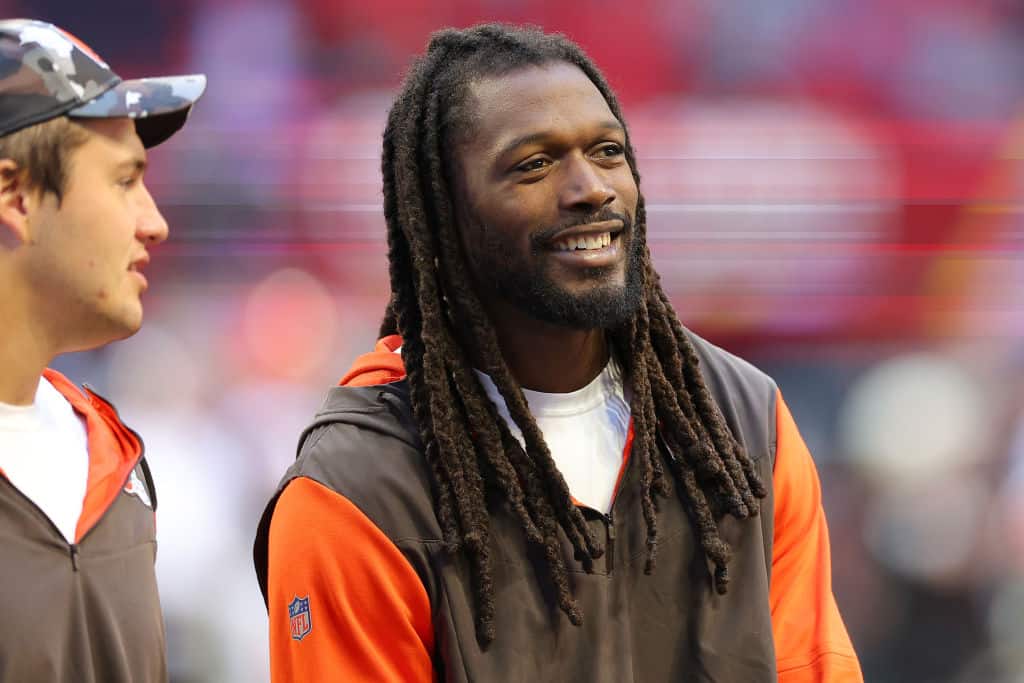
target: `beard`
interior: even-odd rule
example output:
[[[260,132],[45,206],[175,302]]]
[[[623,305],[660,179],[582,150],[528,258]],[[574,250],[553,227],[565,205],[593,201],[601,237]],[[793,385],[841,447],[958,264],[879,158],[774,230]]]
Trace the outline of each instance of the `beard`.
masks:
[[[537,320],[578,330],[609,329],[618,327],[632,319],[642,302],[643,242],[635,236],[631,217],[626,214],[619,214],[606,210],[594,216],[541,231],[531,237],[530,259],[512,258],[514,247],[494,231],[482,229],[484,237],[474,260],[477,281],[493,296],[504,299]],[[550,262],[544,257],[550,253],[549,239],[560,231],[573,226],[614,219],[622,220],[623,228],[619,235],[625,254],[625,276],[623,285],[611,282],[617,265],[590,268],[582,270],[582,277],[594,284],[582,292],[571,292],[556,281],[549,272]]]

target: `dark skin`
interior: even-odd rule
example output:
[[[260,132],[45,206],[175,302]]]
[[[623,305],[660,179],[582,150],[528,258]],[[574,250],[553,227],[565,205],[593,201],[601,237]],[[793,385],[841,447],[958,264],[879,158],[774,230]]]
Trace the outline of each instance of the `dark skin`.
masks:
[[[585,329],[543,320],[520,302],[508,297],[493,271],[505,268],[528,272],[571,300],[585,296],[597,288],[614,294],[625,287],[627,258],[631,237],[627,221],[608,219],[608,215],[635,217],[639,193],[624,154],[625,134],[594,84],[575,65],[556,63],[477,81],[471,87],[472,128],[454,149],[460,232],[482,303],[493,324],[504,357],[514,377],[525,389],[562,394],[580,389],[594,379],[608,363],[609,351],[604,328]],[[566,239],[610,240],[607,246],[566,250]]]

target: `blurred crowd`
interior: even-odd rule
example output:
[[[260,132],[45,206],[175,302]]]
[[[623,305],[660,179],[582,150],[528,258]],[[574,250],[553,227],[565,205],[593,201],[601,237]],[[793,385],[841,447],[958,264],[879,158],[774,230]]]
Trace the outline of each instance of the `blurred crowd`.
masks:
[[[1024,247],[1024,3],[1012,0],[652,0],[557,3],[540,0],[400,0],[369,3],[346,0],[89,0],[0,0],[0,14],[48,19],[83,37],[126,78],[150,72],[206,72],[211,83],[186,132],[152,154],[149,183],[171,226],[171,240],[154,254],[144,330],[128,342],[62,359],[57,367],[111,397],[144,440],[159,490],[158,563],[174,683],[267,680],[266,620],[249,557],[257,519],[324,392],[373,341],[387,295],[379,158],[384,116],[405,67],[436,28],[494,19],[530,23],[567,33],[593,56],[620,94],[638,155],[654,259],[683,322],[775,376],[818,463],[831,530],[835,591],[869,682],[1020,683],[1024,680]]]

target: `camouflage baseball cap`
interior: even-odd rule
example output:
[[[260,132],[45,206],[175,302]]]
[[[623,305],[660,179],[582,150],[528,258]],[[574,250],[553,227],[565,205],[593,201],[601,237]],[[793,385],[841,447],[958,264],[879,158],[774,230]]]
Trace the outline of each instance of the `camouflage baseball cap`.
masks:
[[[134,119],[139,137],[146,147],[152,147],[166,140],[184,125],[192,106],[205,90],[206,76],[199,74],[123,81],[107,64],[86,45],[70,34],[49,23],[25,19],[0,20],[0,137],[62,115],[77,118],[129,117]]]

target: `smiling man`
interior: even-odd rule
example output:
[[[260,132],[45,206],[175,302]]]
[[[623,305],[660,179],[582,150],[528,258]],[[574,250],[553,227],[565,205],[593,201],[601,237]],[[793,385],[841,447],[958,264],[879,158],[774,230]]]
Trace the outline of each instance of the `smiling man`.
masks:
[[[682,327],[651,265],[636,160],[617,101],[604,79],[579,48],[561,36],[497,25],[439,32],[408,74],[384,132],[383,177],[392,293],[376,351],[358,360],[301,438],[298,457],[262,518],[255,546],[256,569],[269,610],[273,681],[581,681],[860,682],[860,668],[832,596],[828,537],[815,468],[774,382],[756,369]]]
[[[154,571],[156,498],[139,437],[123,425],[111,405],[91,391],[83,391],[47,365],[59,354],[94,348],[131,335],[141,326],[149,250],[166,239],[168,228],[145,185],[146,149],[164,141],[181,127],[206,85],[202,75],[123,81],[78,39],[50,24],[29,20],[0,20],[0,292],[0,578],[0,681],[153,682],[168,680],[163,627]]]

